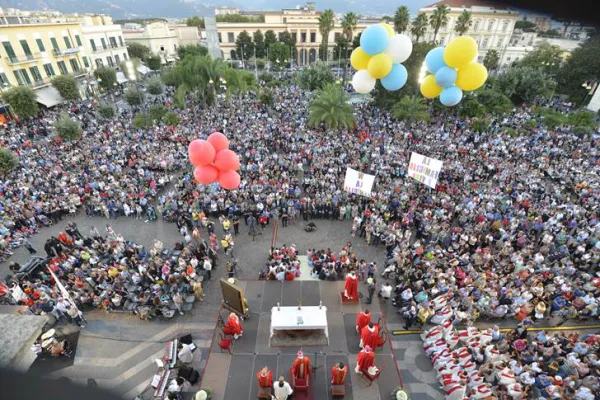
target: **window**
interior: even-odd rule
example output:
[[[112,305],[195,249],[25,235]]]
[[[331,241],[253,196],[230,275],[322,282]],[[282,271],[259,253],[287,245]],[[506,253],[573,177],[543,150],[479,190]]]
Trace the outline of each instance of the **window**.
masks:
[[[0,86],[4,87],[6,86],[10,86],[10,82],[9,82],[7,77],[5,73],[1,72],[0,75]]]
[[[68,49],[72,48],[70,40],[68,36],[64,36],[63,38],[67,49]]]
[[[123,53],[123,58],[124,60],[128,60],[128,56],[127,53]]]
[[[117,42],[115,37],[110,37],[109,39],[111,47],[114,48],[118,47],[117,46]]]
[[[103,66],[103,62],[102,59],[96,59],[95,62],[97,67],[101,67]]]
[[[50,78],[56,75],[52,65],[53,64],[49,63],[43,65],[46,75]]]
[[[301,35],[301,42],[304,43],[307,41],[307,34],[304,32],[302,32]]]
[[[293,33],[292,34],[292,40],[295,44],[297,41],[297,33],[295,32]]]
[[[311,43],[315,43],[316,41],[316,32],[311,32],[310,35],[310,41]]]
[[[2,43],[4,44],[3,45],[5,50],[8,56],[11,61],[15,59],[16,59],[16,55],[14,51],[10,42],[6,41]]]
[[[508,27],[509,21],[507,20],[505,20],[503,21],[502,32],[506,32],[506,31]]]
[[[507,57],[507,61],[511,61],[511,58],[513,57],[509,56]]]
[[[160,46],[160,51],[162,52],[166,51],[165,50],[164,46]]]
[[[57,63],[59,70],[62,75],[68,74],[68,70],[64,61],[58,61]]]
[[[75,40],[77,44],[77,46],[81,47],[82,45],[82,43],[79,35],[75,35]]]
[[[493,30],[495,22],[495,20],[490,20],[488,23],[488,31],[491,32]]]
[[[82,59],[83,63],[85,68],[89,68],[90,65],[89,64],[88,58],[85,56],[83,56]]]
[[[502,37],[501,39],[500,37],[497,42],[497,47],[502,47],[503,41]]]
[[[40,52],[45,52],[45,47],[42,40],[38,38],[36,41],[38,48]]]
[[[110,56],[108,56],[107,59],[108,64],[110,67],[114,67],[114,62],[112,57]]]
[[[101,41],[102,47],[105,51],[107,48],[106,42],[104,38],[101,38]]]
[[[80,69],[77,59],[74,58],[69,60],[71,65],[71,67],[74,72],[78,72]]]
[[[439,39],[439,44],[444,44],[445,38],[444,36],[440,36]]]
[[[177,46],[178,45],[174,44],[174,50],[177,50]]]
[[[56,38],[52,37],[53,38],[50,38],[52,46],[54,50],[59,50],[59,46],[57,41]]]
[[[228,35],[228,42],[230,43],[234,43],[235,41],[234,33],[233,32],[229,32]]]
[[[20,40],[20,43],[24,52],[26,56],[31,56],[31,50],[26,40]]]
[[[339,32],[335,32],[334,35],[334,41],[337,41],[339,38],[341,34]]]
[[[118,37],[119,41],[119,45],[122,47],[124,47],[123,38],[120,36]]]
[[[218,33],[218,39],[219,43],[222,43],[222,38],[221,33]]]
[[[29,68],[30,71],[34,81],[39,82],[43,80],[43,79],[37,66],[34,66]]]
[[[278,34],[278,39],[279,41],[283,41],[283,34],[284,33],[280,32]]]
[[[20,85],[31,84],[31,80],[28,73],[27,74],[27,70],[24,69],[14,70],[15,77],[16,77],[19,84]]]
[[[115,55],[115,64],[118,65],[120,64],[120,59],[119,55]]]
[[[90,39],[90,44],[93,52],[96,52],[96,45],[93,39]]]
[[[488,38],[484,38],[486,39],[483,39],[481,47],[483,48],[487,48],[488,40]]]
[[[473,31],[478,31],[480,22],[479,20],[475,20],[473,26]]]

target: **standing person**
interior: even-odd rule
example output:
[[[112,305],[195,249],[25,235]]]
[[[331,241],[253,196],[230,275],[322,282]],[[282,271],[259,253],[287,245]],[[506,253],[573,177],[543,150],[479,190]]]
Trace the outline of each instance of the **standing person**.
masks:
[[[212,265],[208,257],[205,257],[204,259],[203,268],[206,272],[207,271],[208,280],[212,279],[211,278]]]
[[[182,310],[183,303],[183,299],[181,293],[177,290],[173,296],[173,301],[180,315],[182,315],[184,314]]]
[[[33,246],[29,240],[25,238],[23,240],[24,246],[29,252],[31,254],[36,254],[37,252],[33,247]]]
[[[368,287],[367,286],[368,293],[368,297],[366,301],[367,304],[371,304],[374,293],[376,289],[376,283],[375,279],[370,277],[370,278],[367,279],[367,283]]]
[[[233,217],[233,222],[234,234],[237,236],[239,233],[239,225],[240,223],[239,218],[237,215]]]
[[[334,385],[344,385],[345,383],[346,376],[348,371],[348,367],[341,362],[340,362],[334,366],[331,371],[332,373],[332,377],[331,384]]]
[[[416,302],[412,301],[410,306],[403,314],[404,319],[405,317],[405,322],[404,329],[408,331],[414,322],[417,314],[416,307]]]
[[[253,235],[253,236],[257,234],[257,228],[256,230],[257,221],[254,215],[250,214],[248,218],[247,217],[247,221],[249,228],[249,235]]]
[[[282,227],[287,227],[288,223],[289,216],[285,208],[284,207],[282,214]]]
[[[293,393],[293,391],[290,385],[285,380],[283,376],[280,376],[278,382],[275,383],[273,387],[274,389],[274,396],[276,400],[287,400],[289,396]]]

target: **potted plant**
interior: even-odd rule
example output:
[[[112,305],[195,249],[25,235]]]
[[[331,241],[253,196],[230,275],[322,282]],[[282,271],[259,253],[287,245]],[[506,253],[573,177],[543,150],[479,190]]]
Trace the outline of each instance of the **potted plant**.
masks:
[[[394,400],[409,400],[409,398],[407,394],[403,389],[402,387],[396,387],[391,393],[391,399]]]

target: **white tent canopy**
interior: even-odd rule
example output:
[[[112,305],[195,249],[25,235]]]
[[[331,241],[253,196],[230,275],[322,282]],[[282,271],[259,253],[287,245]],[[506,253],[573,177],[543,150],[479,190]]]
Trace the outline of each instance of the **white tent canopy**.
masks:
[[[60,95],[56,88],[52,86],[47,86],[36,91],[36,99],[38,103],[40,103],[48,108],[54,107],[54,106],[63,102],[64,100]]]
[[[138,65],[137,70],[140,73],[145,75],[146,74],[152,71],[147,67],[144,65]]]
[[[127,82],[128,80],[123,72],[120,71],[116,73],[116,77],[117,83],[121,84]]]

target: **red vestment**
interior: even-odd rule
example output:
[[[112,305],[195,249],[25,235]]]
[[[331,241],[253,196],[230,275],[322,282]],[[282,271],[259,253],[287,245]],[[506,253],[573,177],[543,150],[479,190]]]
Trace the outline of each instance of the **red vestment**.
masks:
[[[223,333],[229,335],[241,335],[243,332],[241,323],[238,317],[234,314],[233,314],[229,316],[227,323],[223,328]]]
[[[345,294],[348,299],[357,299],[358,297],[358,277],[350,275],[348,275],[345,281]]]
[[[292,366],[292,373],[295,378],[300,379],[305,379],[306,377],[311,375],[311,360],[305,356],[301,358],[296,358]]]
[[[363,349],[358,355],[357,360],[357,370],[360,371],[366,371],[371,367],[375,365],[374,361],[375,355],[373,351],[367,352],[366,353]]]
[[[262,388],[271,388],[273,385],[273,378],[272,373],[270,370],[266,375],[262,375],[262,370],[256,373],[257,378],[259,386]]]
[[[361,344],[360,342],[361,347],[370,346],[373,351],[378,348],[380,343],[379,334],[379,329],[378,325],[374,324],[373,327],[373,331],[370,330],[368,325],[363,327],[361,331]]]
[[[371,314],[365,314],[362,310],[358,315],[356,321],[356,328],[357,332],[361,333],[363,328],[364,327],[368,325],[371,321]]]
[[[339,370],[338,366],[334,366],[332,369],[332,379],[331,384],[334,385],[344,385],[348,369],[349,368],[345,365],[343,369]]]

